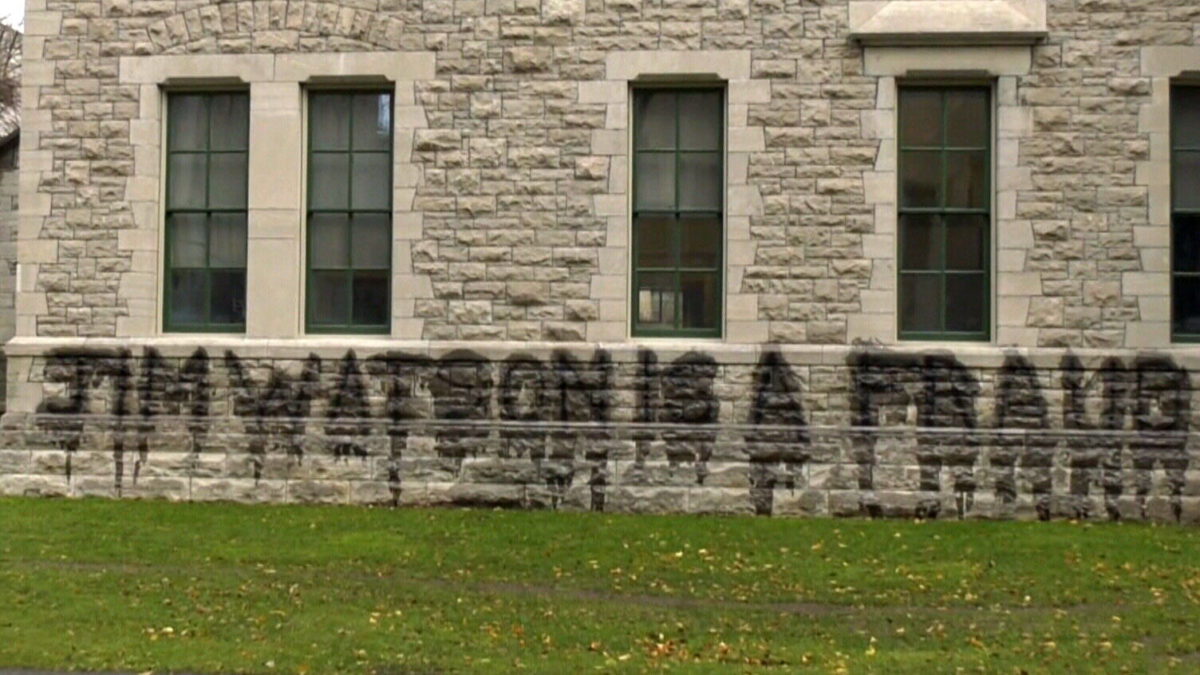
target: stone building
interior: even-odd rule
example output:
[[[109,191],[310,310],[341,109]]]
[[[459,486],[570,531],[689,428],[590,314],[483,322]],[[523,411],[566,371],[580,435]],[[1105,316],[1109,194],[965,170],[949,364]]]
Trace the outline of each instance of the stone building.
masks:
[[[470,504],[625,511],[946,517],[1200,520],[1200,459],[1191,435],[1200,315],[1200,9],[1188,0],[29,0],[26,21],[16,313],[0,459],[0,493],[398,504]]]

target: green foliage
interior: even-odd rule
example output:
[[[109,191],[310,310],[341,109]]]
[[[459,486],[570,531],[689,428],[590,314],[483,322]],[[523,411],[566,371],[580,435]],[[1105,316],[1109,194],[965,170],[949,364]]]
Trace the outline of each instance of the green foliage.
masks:
[[[1200,530],[1170,527],[1060,523],[927,523],[465,511],[179,504],[144,502],[0,500],[0,666],[167,672],[311,673],[672,671],[791,670],[807,665],[820,672],[1047,671],[1099,672],[1200,669]]]

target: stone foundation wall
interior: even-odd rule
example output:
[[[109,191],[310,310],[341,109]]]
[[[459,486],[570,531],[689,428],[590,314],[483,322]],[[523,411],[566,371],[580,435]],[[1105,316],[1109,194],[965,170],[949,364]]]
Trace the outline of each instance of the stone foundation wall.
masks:
[[[67,347],[42,355],[21,355],[20,345],[11,346],[10,376],[45,393],[35,411],[9,411],[0,441],[0,493],[214,500],[551,508],[607,511],[992,518],[1081,518],[1200,522],[1200,468],[1192,434],[1194,354],[962,350],[956,352],[851,348],[713,348],[683,352],[662,348],[523,345],[378,351],[317,346],[223,348],[215,341],[207,346]]]

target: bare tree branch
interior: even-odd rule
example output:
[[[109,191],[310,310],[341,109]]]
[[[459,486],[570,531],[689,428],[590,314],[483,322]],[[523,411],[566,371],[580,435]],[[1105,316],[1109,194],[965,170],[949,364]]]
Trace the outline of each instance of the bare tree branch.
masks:
[[[4,23],[0,28],[0,104],[14,108],[19,107],[19,93],[22,33]]]

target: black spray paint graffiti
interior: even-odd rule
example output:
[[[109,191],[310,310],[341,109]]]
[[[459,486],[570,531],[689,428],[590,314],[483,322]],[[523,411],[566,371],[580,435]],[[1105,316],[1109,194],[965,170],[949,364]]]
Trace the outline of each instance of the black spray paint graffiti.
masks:
[[[1017,465],[1031,481],[1035,502],[1035,508],[1041,520],[1048,520],[1051,514],[1052,468],[1056,441],[1039,434],[1002,434],[995,440],[989,464],[996,470],[995,487],[997,500],[1009,505],[1016,500],[1018,492]],[[996,428],[1002,430],[1046,430],[1049,426],[1048,406],[1035,368],[1020,354],[1008,354],[998,375],[997,390]]]
[[[208,443],[214,426],[238,421],[252,475],[261,480],[268,457],[278,453],[302,464],[306,453],[322,453],[342,461],[368,459],[375,440],[387,442],[385,468],[393,505],[399,503],[411,434],[431,438],[437,459],[456,476],[473,456],[532,466],[532,481],[545,486],[550,507],[558,505],[572,486],[587,484],[593,509],[604,510],[611,477],[610,450],[632,440],[635,456],[621,479],[632,484],[655,484],[664,468],[650,457],[665,457],[669,474],[705,486],[718,448],[723,463],[740,458],[748,462],[749,506],[758,514],[774,513],[777,490],[804,490],[815,447],[806,415],[802,382],[778,349],[766,349],[752,372],[749,416],[722,425],[719,390],[725,369],[709,355],[693,351],[662,365],[654,351],[641,350],[636,363],[619,370],[608,353],[597,349],[589,362],[559,350],[546,360],[519,353],[498,362],[464,349],[437,358],[392,351],[360,360],[352,350],[336,361],[311,355],[290,368],[226,353],[217,372],[202,349],[180,362],[148,349],[137,359],[127,350],[62,350],[46,357],[44,380],[62,386],[63,394],[46,398],[39,407],[38,424],[66,453],[66,471],[87,437],[89,419],[106,418],[116,465],[115,490],[122,491],[126,449],[138,449],[132,475],[135,484],[169,417],[194,456]],[[1040,371],[1019,354],[1011,353],[995,375],[993,420],[981,421],[979,376],[948,352],[918,354],[859,349],[849,356],[851,458],[864,514],[886,515],[875,496],[881,442],[896,444],[896,430],[909,428],[919,472],[917,516],[937,517],[945,494],[953,494],[960,517],[973,509],[982,446],[997,504],[1012,504],[1020,493],[1030,493],[1041,518],[1052,516],[1054,456],[1065,447],[1075,516],[1090,517],[1089,494],[1103,494],[1106,515],[1118,519],[1123,495],[1130,496],[1145,518],[1154,470],[1163,471],[1174,517],[1181,518],[1192,394],[1189,374],[1165,356],[1142,356],[1128,363],[1112,358],[1090,374],[1072,354],[1064,357],[1057,370]],[[1054,431],[1045,387],[1062,389],[1061,431]],[[621,390],[632,393],[630,423],[613,419]]]
[[[253,378],[249,370],[235,354],[227,350],[224,359],[230,382],[233,413],[246,421],[249,440],[248,451],[255,480],[261,479],[268,452],[278,449],[302,462],[304,452],[303,441],[307,419],[311,413],[311,405],[320,387],[321,360],[313,354],[306,359],[298,376],[292,378],[281,369],[268,367],[269,372],[263,383]]]
[[[941,508],[943,469],[948,467],[953,491],[957,496],[960,516],[969,510],[975,488],[974,468],[978,457],[979,436],[973,433],[977,426],[976,399],[980,390],[977,379],[950,353],[909,354],[862,351],[848,357],[852,375],[851,406],[854,427],[917,426],[916,452],[920,473],[920,489],[929,495],[918,507],[918,517],[936,517]],[[875,487],[874,471],[877,466],[876,434],[855,434],[855,458],[859,467],[858,486],[869,494],[862,504],[863,512],[874,516],[880,514],[880,506],[869,496]]]
[[[1107,359],[1090,379],[1077,356],[1066,354],[1058,367],[1063,393],[1063,434],[1049,434],[1050,415],[1039,372],[1020,354],[1009,354],[997,375],[994,434],[975,433],[979,387],[972,374],[947,353],[918,355],[863,351],[851,355],[853,424],[862,427],[902,426],[916,419],[918,455],[924,491],[940,492],[940,465],[950,464],[960,512],[972,502],[975,486],[971,474],[981,442],[989,444],[997,500],[1003,504],[1016,501],[1019,477],[1027,482],[1040,518],[1051,518],[1053,457],[1060,442],[1068,448],[1070,494],[1077,498],[1074,516],[1089,517],[1087,495],[1094,484],[1103,491],[1107,516],[1120,519],[1118,501],[1124,491],[1122,457],[1131,457],[1135,499],[1141,519],[1145,517],[1153,470],[1160,466],[1166,475],[1173,518],[1180,519],[1188,458],[1187,443],[1192,392],[1189,373],[1164,356],[1140,356],[1128,366],[1119,359]],[[855,435],[861,489],[871,489],[877,435],[866,433]],[[1097,420],[1090,418],[1086,407],[1098,388],[1101,407]],[[929,433],[938,428],[956,429],[948,435]],[[1080,435],[1071,431],[1098,431],[1114,433]]]
[[[1115,434],[1108,437],[1098,434],[1093,442],[1067,438],[1071,451],[1071,494],[1085,498],[1094,484],[1104,493],[1106,510],[1110,518],[1120,518],[1116,501],[1124,493],[1122,456],[1131,455],[1134,494],[1140,517],[1145,517],[1153,469],[1160,466],[1164,471],[1174,519],[1179,519],[1182,512],[1182,498],[1188,464],[1187,435],[1191,410],[1192,387],[1189,374],[1167,357],[1150,355],[1136,358],[1130,366],[1111,358],[1089,379],[1077,358],[1070,356],[1063,359],[1062,369],[1065,394],[1063,425],[1065,429],[1116,432],[1131,430],[1137,432],[1132,441]],[[1102,407],[1096,419],[1090,419],[1085,407],[1090,395],[1098,387],[1101,391]],[[1088,516],[1082,508],[1078,516]]]
[[[778,350],[768,350],[763,354],[755,373],[755,394],[750,423],[756,426],[791,427],[789,431],[766,430],[751,432],[747,437],[746,448],[750,463],[751,499],[756,515],[769,515],[774,512],[774,491],[781,486],[791,490],[804,486],[803,470],[805,463],[811,459],[807,429],[799,380]]]
[[[162,415],[186,415],[192,455],[199,451],[208,425],[210,392],[207,354],[200,348],[177,369],[169,366],[156,349],[146,349],[135,383],[131,353],[127,350],[63,350],[49,355],[44,372],[46,381],[67,384],[66,396],[46,398],[39,406],[39,426],[52,434],[56,441],[66,452],[66,473],[70,475],[73,455],[80,448],[85,431],[85,415],[93,413],[91,405],[94,392],[106,381],[111,382],[111,398],[107,402],[110,409],[103,411],[113,418],[113,452],[116,475],[114,487],[118,494],[122,493],[126,447],[131,443],[137,448],[137,458],[132,473],[135,484],[148,456],[151,439],[157,428],[152,418]],[[137,391],[136,420],[131,422],[135,407],[131,397]]]
[[[499,456],[503,458],[524,458],[533,462],[540,480],[549,489],[552,506],[557,506],[573,483],[578,466],[575,459],[582,455],[583,465],[589,469],[588,483],[592,510],[603,510],[607,477],[607,443],[610,439],[609,431],[602,426],[590,427],[576,423],[610,423],[613,370],[610,354],[598,349],[590,363],[583,363],[566,352],[556,352],[546,364],[528,355],[516,354],[506,359],[500,381],[499,402],[500,419],[506,422],[520,422],[519,428],[501,430]],[[545,429],[546,423],[575,423],[573,428],[553,427]]]
[[[390,352],[368,359],[367,374],[383,382],[385,401],[384,416],[387,422],[387,436],[389,440],[389,452],[386,466],[388,486],[392,505],[398,505],[401,497],[401,475],[403,454],[408,442],[410,424],[414,421],[433,418],[432,396],[428,388],[429,361],[426,357],[397,352]]]
[[[676,471],[686,464],[694,467],[696,484],[703,485],[708,473],[708,462],[712,454],[719,412],[719,403],[713,391],[713,384],[718,368],[711,356],[691,351],[666,366],[659,366],[656,353],[643,349],[639,354],[638,422],[647,425],[650,430],[635,437],[637,448],[632,476],[644,476],[652,444],[661,442],[671,470]]]

